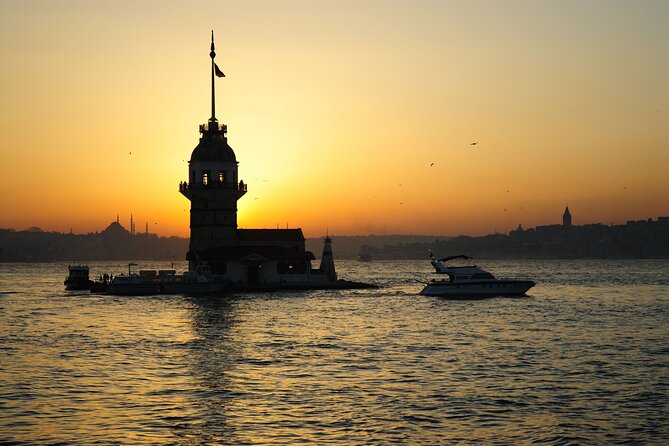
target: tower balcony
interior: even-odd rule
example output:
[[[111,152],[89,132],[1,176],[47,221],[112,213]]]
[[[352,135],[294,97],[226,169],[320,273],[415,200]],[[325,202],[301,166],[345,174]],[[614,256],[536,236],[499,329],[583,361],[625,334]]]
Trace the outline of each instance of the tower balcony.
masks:
[[[247,192],[247,184],[242,181],[237,183],[223,182],[212,182],[208,184],[196,183],[190,183],[185,181],[179,182],[179,192],[190,200],[192,198],[193,194],[202,191],[210,191],[214,192],[235,191],[238,199]]]
[[[227,125],[222,123],[218,123],[217,121],[210,121],[206,124],[200,124],[199,129],[200,133],[204,134],[209,133],[220,133],[225,135],[227,132]]]

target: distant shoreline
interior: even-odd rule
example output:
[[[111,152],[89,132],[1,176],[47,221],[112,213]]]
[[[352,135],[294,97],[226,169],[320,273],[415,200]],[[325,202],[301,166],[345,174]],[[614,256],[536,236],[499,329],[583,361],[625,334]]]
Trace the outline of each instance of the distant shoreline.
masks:
[[[660,217],[656,220],[629,221],[624,225],[611,225],[593,224],[580,226],[553,225],[524,229],[520,226],[507,234],[491,234],[477,237],[465,236],[383,235],[353,236],[332,236],[332,247],[335,260],[358,259],[362,253],[370,260],[419,260],[428,258],[428,249],[438,255],[464,254],[483,259],[522,259],[526,260],[581,259],[669,259],[669,217]],[[21,231],[0,228],[0,262],[24,262],[29,263],[71,261],[75,259],[82,261],[133,260],[176,261],[185,260],[190,239],[181,237],[160,237],[155,234],[129,232],[115,221],[100,233],[79,234],[46,232],[36,229]],[[323,246],[323,238],[306,238],[306,249],[319,257]]]

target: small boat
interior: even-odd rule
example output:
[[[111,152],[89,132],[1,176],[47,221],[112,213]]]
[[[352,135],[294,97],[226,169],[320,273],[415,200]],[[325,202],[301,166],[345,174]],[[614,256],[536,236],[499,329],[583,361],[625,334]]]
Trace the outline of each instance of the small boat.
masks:
[[[231,285],[229,281],[221,280],[212,275],[208,265],[199,265],[195,271],[188,271],[178,275],[174,269],[164,270],[140,270],[136,274],[131,268],[137,264],[131,263],[128,270],[128,275],[122,274],[115,277],[104,288],[104,294],[121,295],[144,295],[167,294],[206,294],[223,292],[229,289]]]
[[[457,259],[471,260],[471,257],[464,255],[451,256],[437,260],[430,250],[431,262],[437,273],[447,275],[449,279],[436,279],[429,282],[419,294],[430,296],[440,296],[462,298],[523,295],[536,284],[533,280],[497,279],[490,273],[475,265],[457,266],[448,265],[447,262]]]
[[[372,255],[369,253],[361,253],[357,256],[357,260],[363,262],[371,262],[372,260]]]
[[[371,250],[373,249],[373,248],[367,245],[362,245],[364,246],[361,246],[359,255],[357,256],[357,260],[363,262],[369,262],[373,259]]]
[[[93,281],[89,279],[89,267],[86,265],[68,265],[68,276],[65,280],[64,283],[66,290],[90,290]]]

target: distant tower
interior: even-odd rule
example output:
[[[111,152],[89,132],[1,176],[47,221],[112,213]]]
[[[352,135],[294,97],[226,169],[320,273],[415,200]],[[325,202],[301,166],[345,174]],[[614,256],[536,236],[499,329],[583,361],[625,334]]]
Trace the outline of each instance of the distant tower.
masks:
[[[326,274],[330,281],[337,281],[337,275],[335,269],[331,245],[331,240],[329,236],[326,236],[323,249],[321,260],[320,269],[319,267],[320,272]]]
[[[246,192],[246,186],[243,181],[238,181],[238,163],[234,152],[227,142],[227,125],[218,122],[215,116],[215,92],[214,81],[216,76],[225,77],[214,62],[215,55],[213,31],[212,30],[211,52],[211,117],[206,124],[200,125],[201,136],[198,144],[193,151],[189,163],[189,172],[188,181],[180,184],[180,192],[191,201],[190,220],[191,232],[188,259],[192,268],[200,253],[207,249],[234,244],[237,230],[237,202]]]
[[[135,231],[134,229],[134,225],[133,216],[131,213],[130,222],[130,232],[133,236]]]
[[[563,216],[562,221],[563,219],[563,226],[566,227],[571,227],[572,223],[572,219],[568,206],[566,206]]]

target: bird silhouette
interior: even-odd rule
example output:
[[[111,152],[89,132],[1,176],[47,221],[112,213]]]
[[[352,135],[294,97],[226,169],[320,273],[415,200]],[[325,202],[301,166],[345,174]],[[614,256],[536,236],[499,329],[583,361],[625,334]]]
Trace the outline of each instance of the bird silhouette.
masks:
[[[474,146],[478,144],[478,142],[474,142],[470,143],[470,146]]]

